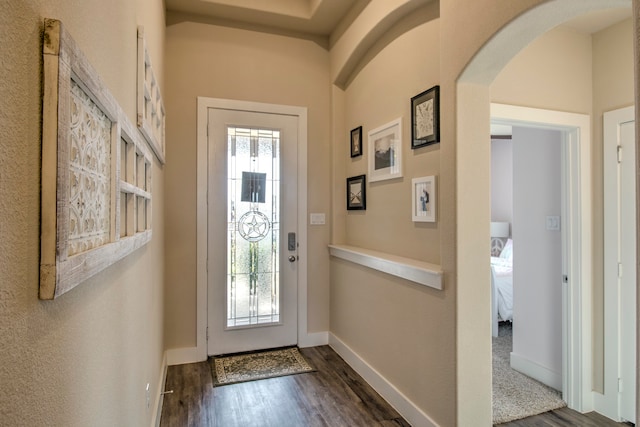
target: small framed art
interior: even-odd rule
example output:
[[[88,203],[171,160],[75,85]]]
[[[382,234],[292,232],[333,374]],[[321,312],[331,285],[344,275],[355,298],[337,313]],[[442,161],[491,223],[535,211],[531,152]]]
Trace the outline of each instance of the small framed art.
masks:
[[[357,157],[362,155],[362,126],[360,126],[351,130],[350,135],[350,154],[351,158]]]
[[[397,119],[373,130],[368,133],[368,154],[369,158],[368,162],[369,178],[370,182],[398,178],[402,177],[402,118]]]
[[[414,222],[436,222],[436,204],[437,200],[436,187],[436,176],[426,176],[412,179],[412,218]]]
[[[411,98],[411,113],[412,122],[411,127],[412,131],[411,148],[413,149],[440,142],[439,115],[439,86],[435,86]]]
[[[346,190],[347,198],[347,210],[366,210],[366,175],[355,176],[347,178],[347,186]]]

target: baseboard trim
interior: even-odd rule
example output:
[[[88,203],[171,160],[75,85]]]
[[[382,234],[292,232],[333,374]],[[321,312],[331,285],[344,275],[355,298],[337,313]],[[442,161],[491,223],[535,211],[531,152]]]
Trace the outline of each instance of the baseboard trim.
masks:
[[[334,334],[329,334],[329,344],[363,379],[407,420],[413,427],[437,427],[438,425],[426,414],[385,378],[364,360],[354,351]]]
[[[202,355],[203,351],[198,347],[187,347],[183,348],[170,349],[166,351],[167,365],[171,366],[183,364],[201,362],[207,360],[206,351],[204,353],[204,359]],[[327,345],[329,342],[329,333],[325,331],[323,332],[312,333],[300,336],[299,339],[298,346],[302,348],[307,347],[311,347],[323,345]]]
[[[322,332],[310,333],[300,336],[298,340],[298,345],[300,348],[320,346],[329,344],[329,333],[326,331]]]
[[[162,362],[160,378],[159,383],[157,387],[157,394],[155,398],[154,409],[154,417],[151,424],[152,427],[158,427],[160,426],[163,403],[164,396],[163,392],[166,381],[167,369],[168,369],[167,358],[167,352],[165,351]]]
[[[524,357],[513,352],[510,352],[510,362],[511,368],[528,376],[544,384],[557,390],[562,391],[562,376],[558,373],[555,372]]]

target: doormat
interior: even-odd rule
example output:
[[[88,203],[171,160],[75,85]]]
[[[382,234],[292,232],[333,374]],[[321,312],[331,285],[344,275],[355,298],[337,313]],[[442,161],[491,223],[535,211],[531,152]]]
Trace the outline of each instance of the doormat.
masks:
[[[304,358],[297,347],[289,347],[280,349],[233,355],[214,357],[208,358],[211,366],[214,387],[244,382],[316,371]]]

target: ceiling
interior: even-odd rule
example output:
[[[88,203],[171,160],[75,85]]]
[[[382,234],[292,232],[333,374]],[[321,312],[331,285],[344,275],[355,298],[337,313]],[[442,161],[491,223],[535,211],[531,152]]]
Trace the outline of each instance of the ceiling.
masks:
[[[595,33],[604,29],[625,19],[630,18],[632,14],[631,7],[626,8],[607,9],[600,11],[591,12],[573,19],[562,25],[584,33]]]
[[[234,26],[243,25],[252,25],[263,28],[323,37],[329,37],[339,25],[343,19],[358,14],[371,0],[165,0],[168,14],[174,16],[171,20],[176,21],[175,15],[196,17],[207,20]]]
[[[372,0],[165,0],[167,11],[167,26],[186,21],[198,22],[265,32],[312,40],[329,50],[348,27],[368,5]],[[588,34],[594,33],[625,19],[631,17],[631,7],[589,13],[567,22],[563,26]]]
[[[165,0],[167,9],[170,14],[188,15],[211,20],[229,25],[253,25],[258,27],[324,37],[330,37],[343,21],[355,18],[371,0]],[[613,9],[589,13],[574,19],[563,25],[585,33],[594,33],[631,16],[631,7],[620,9]]]

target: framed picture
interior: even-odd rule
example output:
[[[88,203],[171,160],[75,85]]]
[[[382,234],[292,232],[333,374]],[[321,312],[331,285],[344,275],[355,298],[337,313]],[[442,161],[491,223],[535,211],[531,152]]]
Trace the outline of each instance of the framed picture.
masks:
[[[372,182],[402,177],[402,118],[398,119],[372,130],[368,133],[369,179]]]
[[[43,300],[56,299],[149,242],[152,236],[152,193],[153,155],[146,141],[110,92],[102,79],[61,21],[45,18],[42,49],[43,73],[41,208],[40,273],[39,298]]]
[[[439,86],[435,86],[411,98],[412,123],[411,125],[412,133],[411,148],[413,149],[440,142],[439,115]]]
[[[366,175],[360,175],[356,176],[347,178],[347,210],[366,210]]]
[[[412,218],[414,222],[436,222],[437,191],[436,190],[436,176],[426,176],[412,179]]]
[[[362,125],[350,131],[350,152],[351,158],[357,157],[362,155]]]

